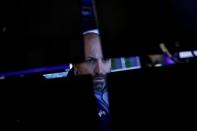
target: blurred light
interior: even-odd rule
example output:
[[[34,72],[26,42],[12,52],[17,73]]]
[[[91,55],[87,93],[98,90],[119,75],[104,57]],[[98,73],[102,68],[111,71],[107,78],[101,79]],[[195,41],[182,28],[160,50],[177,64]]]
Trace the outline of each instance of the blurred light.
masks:
[[[163,65],[161,64],[157,64],[153,66],[157,67],[161,67]]]
[[[72,69],[73,67],[73,65],[71,63],[69,66],[69,69]]]
[[[26,70],[12,72],[0,73],[0,77],[3,76],[13,76],[22,75],[29,74],[39,73],[43,72],[41,73],[52,71],[61,71],[59,70],[63,71],[68,69],[69,71],[69,65],[67,64],[65,65],[56,66],[44,67],[38,68]]]
[[[182,51],[184,52],[180,52],[179,55],[180,58],[188,58],[193,57],[193,55],[191,51]]]
[[[82,16],[93,16],[92,12],[83,10],[82,12]]]
[[[139,69],[142,67],[140,66],[135,66],[133,67],[126,68],[116,69],[115,69],[110,72],[114,72],[123,71],[130,70]]]
[[[59,72],[61,73],[56,73],[44,74],[43,76],[47,79],[53,79],[60,78],[67,77],[68,72]]]
[[[193,51],[194,55],[197,56],[197,51]]]
[[[113,58],[112,61],[112,68],[111,72],[123,71],[127,70],[140,69],[141,67],[140,58],[137,56],[132,56],[134,57],[129,57]]]
[[[0,80],[4,80],[5,78],[6,77],[2,76],[1,75]]]

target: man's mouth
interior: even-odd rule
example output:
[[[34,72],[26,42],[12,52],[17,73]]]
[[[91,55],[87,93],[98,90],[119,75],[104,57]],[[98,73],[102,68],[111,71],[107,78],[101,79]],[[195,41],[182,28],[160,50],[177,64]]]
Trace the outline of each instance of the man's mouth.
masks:
[[[104,82],[106,80],[103,78],[96,78],[92,81],[97,82]]]
[[[101,74],[97,74],[99,75],[95,75],[93,78],[93,82],[98,83],[106,82],[105,81],[105,75]]]
[[[105,78],[100,76],[96,77],[94,77],[93,81],[96,82],[105,82]]]

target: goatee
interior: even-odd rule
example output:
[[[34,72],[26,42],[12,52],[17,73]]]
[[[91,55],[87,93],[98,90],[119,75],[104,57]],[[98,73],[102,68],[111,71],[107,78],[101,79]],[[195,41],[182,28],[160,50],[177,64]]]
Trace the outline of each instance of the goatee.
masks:
[[[93,83],[94,90],[97,91],[101,92],[105,89],[106,83],[107,82],[97,82]]]

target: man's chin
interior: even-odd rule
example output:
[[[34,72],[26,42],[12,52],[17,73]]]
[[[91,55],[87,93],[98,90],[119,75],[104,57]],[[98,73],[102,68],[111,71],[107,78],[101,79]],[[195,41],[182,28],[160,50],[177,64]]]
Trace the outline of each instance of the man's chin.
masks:
[[[105,87],[106,83],[105,85],[105,81],[95,81],[93,82],[94,88],[96,91],[103,91]]]

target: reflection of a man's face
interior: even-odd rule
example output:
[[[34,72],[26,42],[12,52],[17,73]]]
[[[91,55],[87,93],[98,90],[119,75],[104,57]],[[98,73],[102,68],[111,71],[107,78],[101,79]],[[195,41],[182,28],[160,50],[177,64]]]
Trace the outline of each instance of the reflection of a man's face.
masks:
[[[106,82],[105,80],[106,74],[110,72],[111,70],[111,61],[108,59],[104,59],[103,57],[100,40],[98,35],[93,33],[91,34],[87,34],[84,36],[85,52],[85,62],[82,63],[78,65],[76,65],[75,70],[76,73],[82,75],[86,74],[90,74],[93,76],[93,80],[94,88],[97,90],[102,90],[104,87]]]

